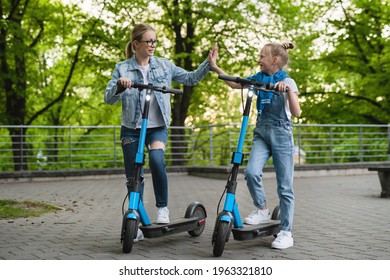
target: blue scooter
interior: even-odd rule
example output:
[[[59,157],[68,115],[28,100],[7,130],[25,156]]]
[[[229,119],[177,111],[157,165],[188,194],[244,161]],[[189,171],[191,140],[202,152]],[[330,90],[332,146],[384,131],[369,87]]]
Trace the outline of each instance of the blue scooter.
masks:
[[[148,216],[140,195],[141,185],[143,181],[142,170],[145,160],[144,148],[148,121],[149,108],[151,96],[155,90],[163,93],[180,94],[184,93],[180,90],[154,86],[151,84],[140,84],[132,82],[132,88],[138,88],[140,94],[142,90],[146,89],[144,109],[142,115],[142,122],[138,147],[134,163],[135,167],[133,177],[127,182],[129,202],[128,203],[128,210],[124,213],[121,234],[121,240],[123,247],[123,253],[130,253],[139,228],[143,233],[145,238],[155,238],[182,232],[187,231],[191,236],[196,237],[201,235],[205,227],[206,219],[206,209],[200,202],[193,202],[187,207],[184,218],[172,222],[167,224],[161,224],[151,223]],[[138,227],[141,222],[142,226]]]
[[[233,152],[231,162],[233,165],[226,184],[223,196],[226,191],[226,196],[223,210],[217,216],[212,238],[213,250],[213,254],[217,257],[221,256],[224,250],[225,244],[229,240],[231,231],[235,240],[251,240],[255,238],[264,236],[275,235],[279,232],[280,219],[279,206],[276,206],[273,211],[270,222],[265,224],[244,226],[241,219],[235,195],[237,186],[237,176],[239,172],[239,168],[242,164],[244,159],[243,149],[253,95],[258,89],[269,93],[268,103],[272,98],[272,94],[278,94],[274,90],[274,85],[261,83],[251,80],[221,74],[217,77],[223,80],[235,82],[241,84],[243,90],[244,87],[248,89],[239,138],[237,147],[235,152]]]

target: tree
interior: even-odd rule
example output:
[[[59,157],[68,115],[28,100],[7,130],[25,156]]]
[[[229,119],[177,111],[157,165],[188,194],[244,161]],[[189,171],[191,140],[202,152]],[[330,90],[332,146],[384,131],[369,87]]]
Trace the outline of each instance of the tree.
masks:
[[[31,16],[27,22],[23,22],[28,7],[29,1],[16,1],[14,0],[6,3],[0,2],[0,16],[1,20],[0,33],[0,59],[2,75],[1,74],[2,95],[2,99],[5,99],[5,112],[2,116],[2,120],[6,123],[18,125],[19,124],[24,124],[27,110],[26,104],[27,86],[28,82],[27,77],[27,64],[28,56],[33,53],[33,50],[42,36],[44,28],[43,20],[38,17]],[[12,145],[15,161],[15,170],[20,170],[26,167],[21,159],[26,157],[25,150],[25,143],[13,137],[22,135],[26,132],[18,127],[11,127],[9,130],[13,144]],[[28,33],[23,28],[23,24],[34,28],[34,32]]]
[[[388,78],[390,69],[390,32],[389,28],[390,18],[390,8],[383,1],[359,0],[345,1],[330,1],[323,6],[321,16],[324,28],[316,31],[321,42],[322,51],[310,59],[314,67],[308,68],[313,71],[307,75],[306,91],[302,92],[304,119],[306,121],[321,123],[357,123],[388,124],[390,120],[390,82]]]
[[[84,71],[95,58],[93,45],[98,46],[99,40],[108,41],[94,30],[98,25],[103,23],[98,19],[89,20],[76,5],[63,5],[59,2],[44,0],[28,0],[23,1],[13,0],[5,3],[0,2],[0,16],[1,20],[0,31],[1,94],[1,98],[5,105],[2,115],[1,122],[13,126],[9,128],[14,158],[14,170],[28,170],[25,139],[26,131],[19,125],[29,125],[35,122],[48,123],[60,125],[71,119],[71,117],[80,106],[86,107],[87,102],[83,101],[81,97],[77,96],[80,86],[90,86],[87,79],[83,81],[83,75],[92,77],[94,81],[99,76],[99,72]],[[80,102],[74,101],[67,104],[67,99],[73,96]],[[74,115],[71,122],[78,119]],[[79,123],[83,122],[80,118]]]

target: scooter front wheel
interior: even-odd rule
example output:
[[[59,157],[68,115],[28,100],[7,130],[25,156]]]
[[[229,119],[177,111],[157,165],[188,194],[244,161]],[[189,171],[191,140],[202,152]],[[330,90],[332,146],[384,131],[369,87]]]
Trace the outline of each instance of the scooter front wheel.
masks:
[[[127,219],[125,223],[124,233],[123,240],[123,253],[129,253],[131,252],[135,237],[138,229],[137,225],[138,221],[134,219]]]
[[[217,257],[221,256],[224,250],[225,244],[227,242],[230,232],[230,228],[229,223],[225,222],[219,222],[219,223],[216,229],[216,233],[214,233],[215,237],[213,249],[213,255]]]

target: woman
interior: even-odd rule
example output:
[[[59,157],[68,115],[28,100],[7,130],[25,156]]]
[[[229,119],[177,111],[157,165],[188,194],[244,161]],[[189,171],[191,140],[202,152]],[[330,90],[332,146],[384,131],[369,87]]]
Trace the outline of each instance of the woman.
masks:
[[[105,90],[104,101],[112,105],[121,99],[122,105],[121,138],[125,169],[127,180],[132,178],[134,170],[134,161],[139,139],[144,101],[144,93],[139,97],[137,89],[131,88],[131,82],[146,84],[151,83],[155,86],[170,88],[173,81],[189,86],[193,86],[199,83],[211,69],[207,59],[200,64],[196,70],[189,72],[177,66],[167,59],[154,56],[155,49],[158,43],[154,29],[150,25],[140,24],[133,29],[130,40],[126,48],[126,60],[120,62],[116,65],[111,78]],[[148,149],[149,161],[153,184],[157,210],[157,223],[169,223],[168,196],[168,184],[164,154],[168,137],[168,127],[170,123],[171,106],[170,101],[170,94],[163,94],[159,92],[155,92],[151,99],[148,124],[145,143]],[[142,199],[143,186],[140,194]]]

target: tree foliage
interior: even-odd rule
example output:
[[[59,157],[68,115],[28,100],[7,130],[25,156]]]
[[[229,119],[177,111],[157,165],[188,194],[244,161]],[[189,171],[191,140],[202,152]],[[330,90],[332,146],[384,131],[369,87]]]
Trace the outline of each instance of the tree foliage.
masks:
[[[303,122],[316,123],[353,123],[386,124],[390,123],[390,82],[389,78],[390,52],[390,11],[388,3],[381,1],[362,0],[346,1],[336,0],[325,4],[321,7],[318,20],[322,21],[322,27],[312,32],[317,37],[312,47],[318,51],[309,61],[313,65],[303,72],[307,75],[307,80],[299,80],[306,86],[302,93],[302,101],[304,112]],[[304,56],[299,59],[304,61]]]

